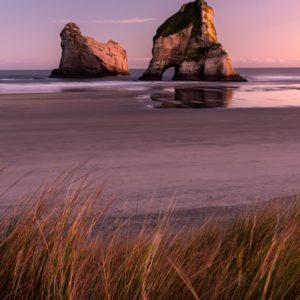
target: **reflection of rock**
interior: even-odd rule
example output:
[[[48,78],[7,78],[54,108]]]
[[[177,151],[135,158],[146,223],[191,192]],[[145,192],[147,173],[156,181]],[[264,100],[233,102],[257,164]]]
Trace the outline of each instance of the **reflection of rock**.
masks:
[[[231,60],[229,56],[218,41],[214,23],[214,10],[203,0],[198,0],[193,2],[183,5],[179,12],[172,16],[163,24],[159,27],[155,36],[152,52],[153,56],[148,68],[140,79],[145,80],[161,80],[163,72],[171,67],[175,67],[175,72],[174,79],[179,80],[234,81],[246,81],[239,74],[234,71]]]
[[[234,88],[224,87],[209,87],[205,88],[181,88],[175,89],[174,94],[155,94],[151,96],[152,101],[158,102],[160,103],[159,108],[209,108],[228,107],[232,100],[234,92]]]
[[[99,43],[91,37],[86,37],[81,34],[80,29],[75,23],[68,23],[61,33],[61,38],[62,56],[59,68],[52,72],[51,77],[101,77],[111,75],[128,75],[128,68],[127,53],[117,42],[111,41],[107,43]]]

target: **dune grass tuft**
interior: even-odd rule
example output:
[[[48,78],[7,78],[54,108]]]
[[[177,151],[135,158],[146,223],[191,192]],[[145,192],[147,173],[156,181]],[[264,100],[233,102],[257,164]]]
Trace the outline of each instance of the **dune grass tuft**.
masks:
[[[213,220],[195,228],[186,228],[176,232],[169,227],[167,219],[163,219],[156,229],[151,231],[143,229],[136,234],[125,234],[121,227],[111,231],[95,230],[104,213],[95,214],[95,202],[102,190],[86,194],[84,184],[69,192],[60,200],[62,194],[59,185],[45,187],[41,193],[35,195],[37,201],[2,217],[0,223],[0,299],[131,299],[285,299],[300,299],[300,205],[295,201],[282,205],[274,202],[262,209],[254,209],[246,215],[220,223]]]

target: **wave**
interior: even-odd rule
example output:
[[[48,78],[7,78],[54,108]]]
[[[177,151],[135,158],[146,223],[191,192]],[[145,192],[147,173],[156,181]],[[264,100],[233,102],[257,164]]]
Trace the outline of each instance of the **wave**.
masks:
[[[54,93],[74,91],[94,91],[106,89],[108,90],[115,89],[119,89],[127,91],[145,91],[152,87],[157,86],[174,86],[174,82],[157,82],[129,81],[108,81],[86,82],[70,82],[60,81],[62,82],[30,83],[0,83],[0,94],[8,94],[31,93]],[[185,85],[187,82],[176,82],[176,85]],[[196,82],[192,82],[188,85],[200,85]]]
[[[47,82],[49,83],[18,83],[0,84],[0,93],[5,93],[9,94],[14,93],[49,93],[62,92],[72,90],[90,90],[97,89],[105,87],[108,88],[122,86],[125,84],[122,82],[87,82],[83,83],[75,82],[59,82],[53,83]]]
[[[131,75],[124,77],[113,77],[98,79],[48,79],[49,71],[45,70],[43,71],[0,71],[0,94],[29,93],[55,93],[73,91],[92,91],[102,89],[120,89],[130,91],[138,91],[143,92],[152,87],[159,86],[168,91],[168,89],[184,85],[189,86],[218,85],[226,85],[226,83],[189,82],[175,82],[171,81],[153,82],[142,82],[137,80],[144,70],[131,70]],[[285,85],[300,84],[300,69],[242,69],[238,70],[242,76],[247,78],[249,82],[244,84],[238,83],[227,83],[231,85],[238,86],[252,87],[255,85],[272,85],[273,82],[276,85],[284,84]],[[170,75],[167,81],[173,77]]]

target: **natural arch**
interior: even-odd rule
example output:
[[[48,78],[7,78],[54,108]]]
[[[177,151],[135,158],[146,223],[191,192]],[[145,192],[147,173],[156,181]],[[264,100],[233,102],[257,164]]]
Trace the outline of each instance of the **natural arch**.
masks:
[[[167,67],[166,67],[163,72],[162,75],[162,80],[165,81],[170,81],[174,78],[176,71],[176,67],[172,65]]]

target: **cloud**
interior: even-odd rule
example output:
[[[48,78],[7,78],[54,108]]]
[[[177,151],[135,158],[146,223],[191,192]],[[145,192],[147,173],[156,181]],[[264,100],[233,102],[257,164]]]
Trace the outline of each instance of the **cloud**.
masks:
[[[244,64],[251,63],[257,63],[266,64],[283,63],[287,63],[288,61],[284,59],[279,59],[271,58],[267,57],[269,58],[240,58],[234,59],[232,60],[236,63],[246,63]]]
[[[257,58],[253,57],[255,58],[232,58],[233,62],[236,67],[292,67],[299,66],[300,62],[300,60],[296,60],[280,58],[272,58],[268,57],[262,58]]]
[[[95,20],[91,21],[91,23],[100,24],[130,24],[145,23],[150,22],[156,20],[155,18],[141,18],[137,17],[135,18],[124,19],[114,20]]]
[[[71,22],[75,22],[76,24],[76,21],[67,19],[63,19],[59,20],[51,20],[50,23],[59,24],[66,24]]]
[[[138,17],[134,18],[124,19],[120,19],[112,20],[114,19],[100,20],[84,21],[80,21],[80,23],[84,23],[103,24],[138,24],[150,22],[156,20],[155,18],[141,18]],[[51,20],[50,23],[59,24],[66,24],[70,22],[75,22],[76,24],[76,20],[64,19],[59,19],[55,20]]]

